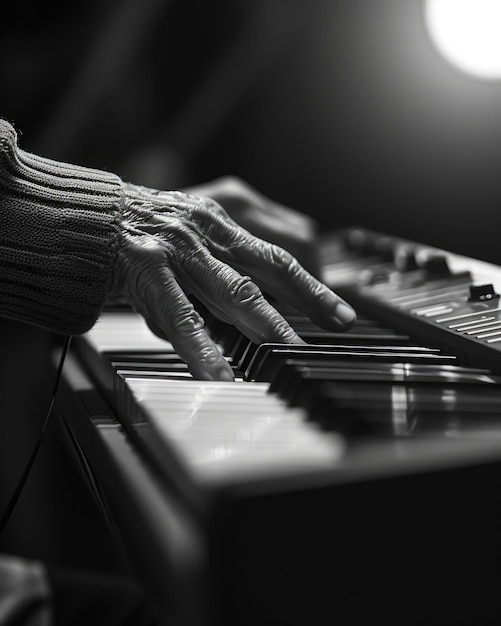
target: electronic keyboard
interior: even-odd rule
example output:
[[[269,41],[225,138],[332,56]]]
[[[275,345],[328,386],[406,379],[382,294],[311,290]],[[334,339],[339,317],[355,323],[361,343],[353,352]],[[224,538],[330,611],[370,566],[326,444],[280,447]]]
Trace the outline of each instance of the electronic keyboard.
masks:
[[[237,331],[204,311],[208,330],[235,371],[235,383],[194,380],[170,343],[153,335],[142,318],[127,307],[107,308],[90,332],[73,339],[63,372],[57,407],[67,423],[101,509],[166,622],[197,625],[322,623],[356,624],[375,617],[408,623],[442,620],[483,623],[495,611],[501,527],[498,492],[501,467],[501,269],[496,266],[412,241],[353,227],[332,233],[321,240],[322,279],[356,308],[359,320],[345,333],[326,332],[292,308],[273,302],[306,343],[254,345]]]

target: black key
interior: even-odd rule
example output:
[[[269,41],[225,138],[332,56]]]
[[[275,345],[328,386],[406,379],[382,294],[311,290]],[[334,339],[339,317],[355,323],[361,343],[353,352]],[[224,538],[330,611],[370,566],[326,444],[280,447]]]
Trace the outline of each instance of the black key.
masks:
[[[247,367],[242,368],[245,380],[270,381],[280,361],[293,358],[306,358],[318,361],[335,358],[342,359],[347,362],[370,360],[376,363],[427,363],[436,365],[443,364],[453,364],[457,361],[454,355],[445,355],[431,349],[417,347],[359,346],[348,346],[342,345],[332,346],[328,345],[315,346],[303,344],[288,345],[284,344],[261,344],[255,352]]]
[[[480,389],[482,385],[489,384],[501,385],[501,377],[493,375],[490,370],[469,368],[451,365],[441,365],[437,366],[406,363],[375,363],[371,361],[362,361],[350,364],[343,360],[330,359],[323,362],[310,359],[286,359],[279,363],[270,383],[270,392],[275,393],[284,398],[290,398],[301,385],[310,381],[347,381],[370,382],[442,385],[460,385]]]
[[[310,417],[321,423],[324,428],[337,430],[341,428],[347,433],[356,435],[403,436],[407,437],[411,434],[438,432],[454,428],[479,428],[487,424],[498,423],[501,416],[501,395],[496,385],[486,385],[481,395],[462,386],[442,386],[365,383],[350,383],[324,382],[315,389]]]
[[[495,387],[494,394],[500,395],[501,378],[485,374],[463,371],[467,368],[458,368],[456,372],[453,367],[443,366],[443,368],[429,366],[432,371],[426,372],[428,366],[415,366],[407,364],[393,365],[387,368],[381,367],[379,372],[368,363],[364,363],[348,369],[328,365],[324,367],[306,362],[292,360],[281,364],[270,386],[270,392],[275,393],[281,397],[291,406],[298,406],[307,410],[310,416],[314,418],[316,402],[325,382],[358,384],[362,390],[368,382],[372,389],[387,389],[394,385],[402,385],[419,393],[423,391],[441,395],[445,389],[458,393],[458,388],[461,393],[483,393],[491,385],[490,394]],[[443,395],[444,401],[447,404],[447,396]],[[415,369],[419,370],[411,373],[409,370]]]

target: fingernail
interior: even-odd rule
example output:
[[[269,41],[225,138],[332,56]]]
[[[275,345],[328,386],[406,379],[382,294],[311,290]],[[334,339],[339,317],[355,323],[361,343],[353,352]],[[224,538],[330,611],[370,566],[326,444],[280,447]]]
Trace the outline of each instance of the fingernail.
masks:
[[[356,314],[354,310],[348,305],[340,301],[337,305],[335,314],[337,319],[345,325],[348,325],[354,322],[356,318]]]

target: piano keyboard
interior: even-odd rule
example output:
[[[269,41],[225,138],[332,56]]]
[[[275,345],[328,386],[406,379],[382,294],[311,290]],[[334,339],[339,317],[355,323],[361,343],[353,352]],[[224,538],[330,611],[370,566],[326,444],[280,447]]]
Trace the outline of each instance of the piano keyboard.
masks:
[[[437,249],[375,233],[353,229],[339,239],[330,241],[324,249],[325,261],[325,279],[333,288],[350,295],[351,301],[371,310],[374,315],[381,313],[387,321],[399,327],[403,324],[408,331],[445,345],[468,362],[482,363],[495,369],[500,369],[501,343],[501,308],[499,297],[501,290],[501,274],[497,266]],[[350,249],[351,259],[346,260],[346,248]]]
[[[262,498],[273,497],[282,502],[284,494],[317,493],[330,488],[336,499],[347,485],[380,484],[420,476],[430,497],[423,508],[440,500],[441,479],[429,484],[430,475],[499,463],[501,436],[501,308],[498,295],[501,289],[501,270],[496,266],[407,241],[357,228],[330,235],[322,244],[324,280],[359,310],[358,323],[347,333],[330,333],[319,328],[298,312],[276,304],[306,343],[300,345],[252,344],[236,330],[208,316],[207,326],[236,373],[236,383],[195,381],[169,343],[154,336],[140,316],[127,309],[107,310],[87,334],[74,340],[67,367],[66,384],[86,408],[89,423],[102,439],[119,434],[161,485],[160,491],[172,494],[199,521],[211,528],[218,519],[217,540],[208,540],[209,552],[215,544],[229,559],[223,531],[234,538],[235,509],[247,511],[252,502],[262,512]],[[216,602],[219,623],[232,623],[220,598]],[[291,601],[290,615],[305,609],[301,600],[297,607],[282,588],[282,602]],[[221,574],[219,556],[208,558],[227,585],[227,574]],[[90,387],[105,398],[106,404],[89,400]],[[213,624],[209,609],[194,622]],[[259,604],[265,611],[271,595],[266,592]],[[314,504],[312,512],[325,514],[325,504]],[[81,426],[73,423],[76,439],[81,440]],[[240,614],[237,623],[253,623]],[[237,516],[238,523],[249,529],[248,522]],[[305,502],[317,502],[313,496],[305,495]],[[338,520],[330,509],[326,519]],[[249,544],[260,548],[261,538]],[[309,525],[302,511],[297,517]]]

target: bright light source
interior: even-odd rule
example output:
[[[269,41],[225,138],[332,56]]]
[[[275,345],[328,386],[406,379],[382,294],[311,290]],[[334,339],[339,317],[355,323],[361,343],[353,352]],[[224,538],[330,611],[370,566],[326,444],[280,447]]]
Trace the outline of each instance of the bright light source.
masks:
[[[489,80],[501,79],[501,0],[425,0],[425,19],[431,37],[437,48],[448,61],[459,69],[473,76]]]

